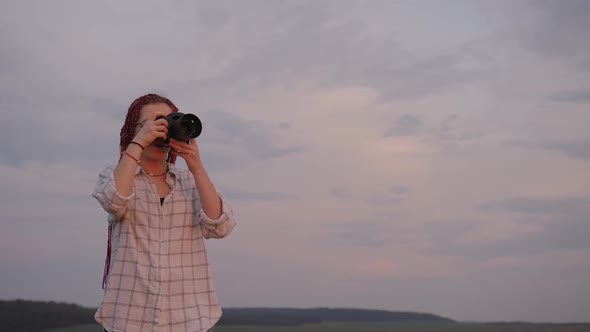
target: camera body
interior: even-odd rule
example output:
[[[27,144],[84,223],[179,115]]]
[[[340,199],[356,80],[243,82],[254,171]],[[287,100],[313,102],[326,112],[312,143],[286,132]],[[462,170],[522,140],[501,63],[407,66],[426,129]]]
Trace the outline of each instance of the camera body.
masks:
[[[193,114],[187,114],[179,112],[173,112],[164,117],[163,115],[156,118],[157,119],[164,118],[168,124],[168,134],[166,139],[159,138],[155,140],[156,144],[168,144],[171,138],[180,141],[188,142],[190,139],[198,137],[202,131],[202,124],[199,118]]]

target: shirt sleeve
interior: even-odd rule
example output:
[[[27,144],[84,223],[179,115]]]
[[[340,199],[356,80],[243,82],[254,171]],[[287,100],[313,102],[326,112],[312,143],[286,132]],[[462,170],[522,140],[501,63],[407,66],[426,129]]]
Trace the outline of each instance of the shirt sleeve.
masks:
[[[114,176],[114,170],[115,166],[109,166],[99,172],[98,179],[94,188],[92,195],[98,201],[105,211],[109,213],[109,223],[119,219],[123,216],[127,207],[128,203],[135,194],[133,186],[129,195],[125,196],[122,195],[117,192]]]
[[[216,219],[211,219],[204,211],[198,198],[194,200],[194,207],[196,212],[194,220],[195,224],[201,227],[204,238],[209,239],[209,238],[220,239],[228,236],[236,225],[236,222],[232,207],[229,204],[226,198],[220,193],[218,193],[221,200],[222,212],[220,216]]]

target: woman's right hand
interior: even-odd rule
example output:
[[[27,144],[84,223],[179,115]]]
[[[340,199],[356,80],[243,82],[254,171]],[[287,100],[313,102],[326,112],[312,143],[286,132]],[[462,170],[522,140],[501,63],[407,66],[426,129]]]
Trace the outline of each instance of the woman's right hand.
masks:
[[[165,114],[157,114],[153,116],[153,119],[148,119],[141,127],[141,128],[132,140],[140,144],[145,147],[149,145],[158,138],[166,139],[168,132],[168,123],[165,118],[155,119],[159,116],[165,116]]]

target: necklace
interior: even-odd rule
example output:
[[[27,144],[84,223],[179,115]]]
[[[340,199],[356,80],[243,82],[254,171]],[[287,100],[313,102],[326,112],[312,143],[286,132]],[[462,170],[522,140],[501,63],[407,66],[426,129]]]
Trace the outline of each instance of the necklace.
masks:
[[[146,174],[150,175],[148,176],[157,177],[162,176],[166,174],[167,172],[168,174],[169,168],[167,164],[166,172],[165,170],[163,173],[157,174],[153,174],[146,171],[142,168]]]

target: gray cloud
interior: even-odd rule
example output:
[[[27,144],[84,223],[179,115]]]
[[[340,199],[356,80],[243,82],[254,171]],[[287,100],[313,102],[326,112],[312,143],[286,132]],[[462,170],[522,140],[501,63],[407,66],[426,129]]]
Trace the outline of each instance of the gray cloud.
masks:
[[[584,141],[536,141],[514,140],[509,140],[504,142],[505,145],[528,149],[540,149],[558,152],[573,158],[583,160],[590,160],[590,142]]]
[[[375,195],[365,200],[370,205],[392,205],[399,204],[402,200],[402,198],[396,196],[388,195]]]
[[[354,196],[352,192],[343,187],[337,186],[338,187],[333,187],[330,191],[331,194],[336,197],[341,198],[353,198]]]
[[[363,83],[373,86],[382,93],[380,100],[393,99],[416,98],[446,91],[466,83],[478,80],[481,76],[483,68],[476,66],[472,68],[466,68],[465,64],[473,61],[478,56],[470,52],[466,47],[461,47],[449,54],[436,54],[428,56],[418,55],[418,59],[408,63],[402,60],[396,64],[389,63],[382,67],[372,67],[357,75],[361,77],[371,77],[372,79]]]
[[[396,205],[400,203],[405,199],[407,194],[410,192],[411,188],[407,186],[399,185],[393,185],[382,193],[375,193],[364,200],[368,205],[379,206]]]
[[[526,224],[539,226],[541,230],[519,233],[507,238],[503,238],[492,243],[488,242],[466,243],[461,241],[462,237],[474,232],[485,226],[485,222],[480,221],[456,224],[457,227],[449,227],[449,223],[433,223],[434,228],[423,229],[430,242],[428,252],[457,255],[468,259],[479,260],[505,256],[518,257],[557,250],[580,249],[590,249],[590,239],[587,235],[590,231],[590,199],[582,197],[514,197],[486,202],[477,207],[483,212],[493,213],[502,218],[508,218],[518,224]]]
[[[345,221],[330,225],[325,225],[320,228],[317,240],[330,245],[339,246],[370,247],[379,247],[395,241],[401,244],[405,237],[400,231],[396,232],[396,226],[393,220],[396,216],[390,215],[373,218],[367,217],[366,220]]]
[[[590,231],[590,221],[586,215],[582,216],[572,214],[567,216],[558,216],[547,222],[543,222],[542,230],[516,234],[508,238],[499,239],[492,243],[483,241],[467,243],[461,241],[463,236],[467,235],[469,228],[463,230],[440,232],[435,232],[428,229],[423,230],[430,244],[426,252],[434,254],[445,254],[458,256],[473,260],[482,260],[500,257],[523,257],[533,254],[547,253],[556,250],[590,249],[590,239],[587,235]],[[533,218],[520,218],[517,222],[538,224],[540,220]]]
[[[215,147],[204,144],[200,144],[199,148],[201,153],[201,158],[203,163],[208,170],[215,171],[234,171],[243,168],[248,159],[248,157],[231,152],[221,151]]]
[[[295,153],[303,152],[308,149],[302,145],[285,145],[281,146],[276,143],[277,137],[273,131],[274,128],[267,125],[260,121],[243,119],[242,117],[222,111],[210,111],[202,113],[201,117],[204,124],[203,133],[208,136],[203,139],[212,144],[231,146],[245,157],[263,160],[282,157]],[[211,129],[204,129],[207,124]]]
[[[279,124],[279,128],[283,130],[287,130],[291,129],[291,125],[287,122],[280,122]]]
[[[589,56],[586,60],[582,60],[578,63],[576,65],[576,70],[578,70],[584,72],[590,72],[590,58]]]
[[[12,165],[21,165],[24,160],[44,160],[48,162],[70,162],[80,165],[89,166],[114,160],[118,157],[119,130],[123,123],[127,106],[105,99],[88,99],[79,97],[65,98],[48,95],[21,97],[0,92],[0,107],[5,113],[5,118],[0,123],[0,148],[3,152],[0,156],[0,163]],[[105,131],[105,125],[112,129],[110,133]],[[121,125],[118,127],[114,126],[118,121]],[[115,118],[118,111],[119,119]]]
[[[394,205],[399,203],[403,200],[404,196],[410,192],[410,187],[399,185],[392,185],[389,189],[379,193],[374,193],[368,196],[356,193],[345,187],[341,186],[335,186],[330,189],[329,194],[337,198],[361,200],[370,205],[378,206],[389,205]]]
[[[398,136],[407,136],[416,134],[423,125],[423,121],[421,117],[415,115],[409,114],[404,114],[397,119],[395,126],[387,130],[384,135],[385,137]]]
[[[530,214],[568,215],[574,213],[581,216],[586,213],[590,214],[590,200],[580,197],[514,197],[482,203],[479,207],[484,211],[489,212],[510,212]]]
[[[552,100],[560,102],[575,103],[580,103],[584,104],[586,103],[590,103],[590,90],[572,90],[570,91],[565,91],[551,96]]]
[[[573,0],[565,2],[546,0],[528,2],[528,13],[532,14],[528,19],[521,16],[522,21],[517,30],[517,35],[525,46],[540,54],[548,56],[562,56],[571,57],[588,55],[588,50],[586,41],[590,38],[590,2],[583,0]]]
[[[407,49],[402,44],[395,41],[395,36],[402,35],[395,25],[375,25],[370,16],[379,13],[397,13],[396,4],[387,2],[375,2],[368,7],[361,3],[349,3],[353,7],[358,6],[358,10],[351,10],[351,6],[339,6],[337,2],[292,2],[267,3],[259,7],[248,6],[247,10],[241,10],[239,4],[233,4],[231,10],[223,5],[213,11],[223,13],[216,15],[231,18],[224,30],[233,32],[240,53],[220,74],[205,80],[195,80],[178,83],[186,89],[203,96],[211,92],[216,93],[240,82],[245,82],[236,93],[245,94],[251,87],[270,86],[287,86],[302,79],[308,81],[311,76],[315,85],[322,86],[360,85],[371,87],[378,92],[380,100],[408,98],[415,98],[441,92],[480,79],[486,57],[482,57],[477,46],[468,43],[450,51],[438,52],[434,51],[422,52]],[[382,33],[371,33],[378,28]],[[249,80],[253,80],[257,83],[253,86]]]
[[[299,145],[300,146],[292,146],[281,148],[275,147],[263,150],[259,150],[255,155],[262,159],[278,158],[295,153],[303,152],[307,150],[307,148],[303,146]]]
[[[235,201],[275,201],[296,200],[300,198],[297,195],[289,193],[277,192],[261,192],[247,191],[243,191],[232,189],[223,190],[223,194],[229,199]]]
[[[474,134],[471,132],[464,132],[458,133],[455,129],[448,126],[444,126],[433,131],[433,135],[436,139],[446,142],[444,143],[450,142],[452,143],[472,140],[474,138]]]
[[[345,246],[378,247],[385,245],[391,242],[391,238],[383,237],[383,233],[369,228],[358,228],[360,229],[345,230],[341,230],[332,234],[325,243],[338,246]]]
[[[403,202],[406,198],[407,194],[411,191],[411,187],[400,185],[394,185],[382,192],[375,192],[372,194],[363,198],[364,202],[371,206],[389,206],[398,205]]]
[[[422,249],[426,254],[456,256],[466,260],[476,262],[501,257],[525,257],[529,255],[545,253],[557,250],[567,250],[590,249],[590,240],[587,236],[590,231],[590,199],[583,197],[515,197],[481,203],[477,208],[484,213],[490,214],[496,218],[503,218],[517,224],[535,226],[536,230],[516,233],[506,237],[499,238],[493,242],[489,241],[467,241],[463,239],[479,236],[488,228],[488,223],[493,223],[494,219],[479,220],[475,219],[440,220],[430,223],[425,227],[413,230],[418,234],[428,243],[428,247]]]
[[[474,140],[483,136],[483,133],[477,133],[472,129],[464,128],[458,123],[459,117],[457,114],[451,114],[440,121],[439,125],[433,129],[431,131],[432,136],[438,141],[444,142],[444,144],[451,144],[465,142]]]
[[[404,194],[409,192],[410,190],[410,188],[406,186],[396,185],[395,185],[391,187],[390,191],[395,194]]]

